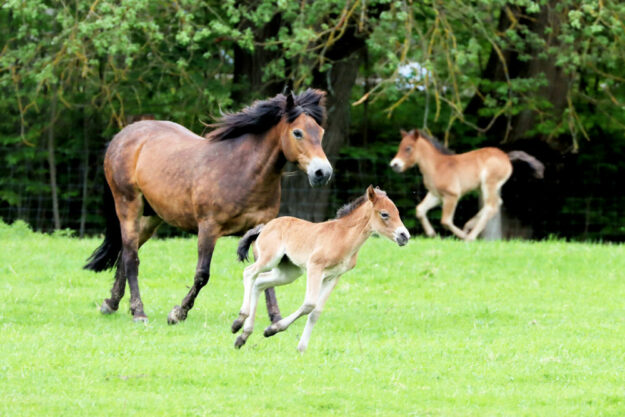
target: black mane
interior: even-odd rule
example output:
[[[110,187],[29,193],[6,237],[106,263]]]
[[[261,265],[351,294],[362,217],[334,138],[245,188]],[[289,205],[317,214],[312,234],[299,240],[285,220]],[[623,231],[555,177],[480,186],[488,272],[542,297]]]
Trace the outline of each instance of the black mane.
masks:
[[[351,202],[344,205],[337,211],[335,219],[339,219],[344,217],[348,215],[363,204],[364,202],[368,200],[367,193],[363,194],[356,199]],[[376,187],[375,192],[381,195],[386,196],[386,192]]]
[[[293,107],[287,108],[287,96],[279,94],[270,99],[255,102],[237,113],[224,114],[217,123],[211,125],[215,130],[206,135],[207,140],[220,141],[238,137],[247,134],[262,134],[280,122],[283,116],[290,123],[303,113],[311,117],[320,125],[325,124],[325,92],[314,89],[309,89],[294,97]]]
[[[452,155],[456,153],[445,146],[437,139],[429,135],[422,130],[417,130],[416,133],[421,137],[427,141],[434,146],[437,150],[443,154],[448,155]]]

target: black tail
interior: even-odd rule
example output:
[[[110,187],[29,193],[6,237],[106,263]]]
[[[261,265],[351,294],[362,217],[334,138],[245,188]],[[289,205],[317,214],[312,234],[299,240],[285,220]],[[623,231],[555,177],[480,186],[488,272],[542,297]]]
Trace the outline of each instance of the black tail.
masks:
[[[544,178],[544,172],[545,168],[544,164],[534,157],[530,155],[523,151],[512,151],[507,153],[508,156],[511,161],[520,160],[525,162],[530,165],[530,166],[534,171],[534,176],[537,178]]]
[[[108,184],[105,183],[105,189],[103,199],[103,211],[106,221],[105,237],[103,242],[91,255],[87,260],[87,264],[83,268],[88,270],[92,270],[97,272],[109,269],[116,265],[122,248],[122,244],[120,224],[119,220],[116,214],[113,196]]]
[[[248,260],[248,256],[249,248],[259,235],[265,224],[261,224],[250,230],[246,232],[239,242],[237,249],[237,253],[239,261],[242,262]]]

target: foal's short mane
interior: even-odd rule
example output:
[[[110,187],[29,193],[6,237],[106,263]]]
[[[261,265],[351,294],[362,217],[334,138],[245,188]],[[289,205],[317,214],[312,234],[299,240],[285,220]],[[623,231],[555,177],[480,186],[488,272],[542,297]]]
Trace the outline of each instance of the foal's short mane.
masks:
[[[449,155],[455,154],[456,153],[445,146],[437,139],[429,135],[422,130],[416,130],[415,133],[419,136],[426,140],[431,144],[440,152],[444,154]]]
[[[217,123],[211,125],[215,130],[205,136],[209,141],[220,141],[238,137],[247,134],[262,134],[280,122],[283,116],[290,123],[303,113],[313,118],[319,125],[323,125],[325,121],[325,94],[322,90],[308,89],[302,93],[294,97],[294,105],[287,109],[287,96],[279,94],[270,99],[255,102],[237,113],[228,113],[223,115]]]
[[[337,212],[335,219],[339,219],[345,217],[351,213],[357,208],[363,204],[368,198],[366,193],[351,202],[346,204],[340,208]],[[376,187],[375,192],[379,195],[386,196],[387,194],[386,192]]]

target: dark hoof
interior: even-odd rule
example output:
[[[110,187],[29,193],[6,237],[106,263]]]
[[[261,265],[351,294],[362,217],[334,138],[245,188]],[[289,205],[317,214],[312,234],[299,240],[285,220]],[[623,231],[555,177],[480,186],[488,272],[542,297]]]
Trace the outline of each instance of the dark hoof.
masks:
[[[271,325],[264,330],[264,335],[265,337],[269,337],[275,335],[277,332],[278,334],[278,329],[272,325]]]
[[[168,324],[172,325],[176,324],[181,321],[183,321],[186,319],[186,315],[184,315],[180,306],[175,306],[169,314],[167,320]]]
[[[237,319],[232,323],[231,329],[232,333],[236,333],[242,328],[244,321],[245,320]]]
[[[246,339],[242,336],[238,336],[236,340],[234,346],[235,348],[239,349],[246,343]]]
[[[144,315],[138,315],[140,316],[135,316],[133,317],[133,321],[136,323],[142,323],[147,324],[148,322],[148,317]]]
[[[117,310],[118,309],[114,309],[108,304],[107,300],[104,300],[100,308],[101,315],[102,314],[103,314],[107,315],[115,313]]]
[[[279,314],[270,315],[270,317],[269,318],[272,324],[277,322],[281,320],[282,320],[282,316],[278,313]]]

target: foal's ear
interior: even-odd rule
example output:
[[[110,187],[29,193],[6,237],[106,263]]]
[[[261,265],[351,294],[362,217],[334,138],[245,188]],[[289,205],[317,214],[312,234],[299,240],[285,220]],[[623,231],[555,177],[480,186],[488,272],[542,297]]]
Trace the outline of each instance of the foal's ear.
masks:
[[[370,186],[367,189],[367,196],[369,200],[373,203],[375,203],[377,196],[375,191],[372,185],[368,185]]]
[[[408,134],[408,132],[403,129],[400,129],[400,133],[402,137],[407,136]]]
[[[294,103],[295,99],[292,89],[286,96],[286,110],[288,111],[294,108],[295,107]]]

